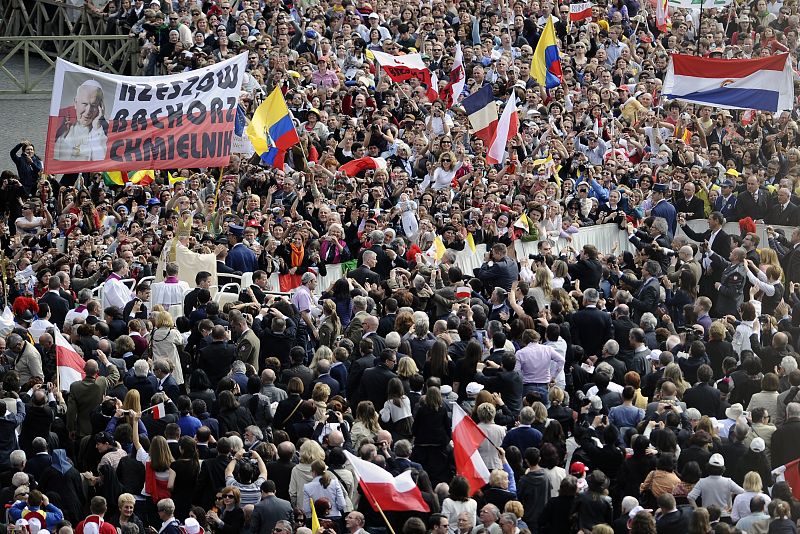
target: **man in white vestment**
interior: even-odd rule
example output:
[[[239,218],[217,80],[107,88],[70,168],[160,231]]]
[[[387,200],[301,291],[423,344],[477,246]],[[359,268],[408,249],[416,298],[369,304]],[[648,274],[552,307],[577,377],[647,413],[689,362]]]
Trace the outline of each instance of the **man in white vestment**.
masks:
[[[79,161],[99,161],[105,159],[107,141],[105,111],[103,89],[96,80],[88,80],[77,88],[74,103],[76,122],[63,125],[59,130],[55,143],[55,150],[54,159],[58,160]]]

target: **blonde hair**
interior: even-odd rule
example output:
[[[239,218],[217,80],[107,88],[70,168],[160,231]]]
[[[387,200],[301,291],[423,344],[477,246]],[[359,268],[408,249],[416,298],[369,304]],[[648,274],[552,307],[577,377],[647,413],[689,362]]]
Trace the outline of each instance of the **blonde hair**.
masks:
[[[524,507],[520,501],[515,500],[511,500],[506,502],[505,506],[503,511],[509,513],[513,513],[518,519],[523,517],[524,513]]]
[[[416,365],[414,359],[408,356],[404,356],[398,361],[397,368],[397,373],[398,377],[403,378],[409,378],[419,373],[418,367]]]
[[[666,366],[664,372],[664,379],[670,381],[675,384],[678,399],[682,399],[684,392],[691,387],[683,378],[683,374],[678,364],[673,362]]]
[[[126,504],[135,505],[135,498],[132,494],[128,493],[121,493],[118,498],[118,507],[121,508]]]
[[[750,471],[746,473],[744,478],[742,487],[748,492],[753,492],[760,493],[762,489],[762,480],[759,473],[755,471]]]
[[[153,324],[155,329],[162,328],[174,328],[174,322],[172,317],[170,313],[165,311],[158,311],[153,314]]]
[[[314,385],[312,392],[312,400],[315,402],[326,402],[332,392],[329,385],[319,382]]]
[[[130,410],[136,413],[142,413],[140,394],[139,391],[135,389],[130,389],[126,394],[123,401],[123,410]],[[125,418],[126,422],[131,425],[136,424],[132,416],[128,415]]]
[[[323,345],[318,348],[315,352],[309,367],[311,370],[315,370],[320,360],[326,360],[331,361],[333,356],[333,351],[327,346]]]
[[[550,300],[552,297],[551,273],[544,267],[539,267],[536,271],[534,275],[533,287],[538,287],[542,290],[546,299]]]
[[[316,440],[307,440],[300,446],[299,455],[300,464],[311,464],[315,461],[325,461],[325,452]]]

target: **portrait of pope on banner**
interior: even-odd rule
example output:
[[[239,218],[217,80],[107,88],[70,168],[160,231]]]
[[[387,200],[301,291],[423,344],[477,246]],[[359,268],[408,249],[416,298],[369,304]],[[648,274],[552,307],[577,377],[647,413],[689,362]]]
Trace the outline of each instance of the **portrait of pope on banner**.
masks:
[[[103,87],[96,80],[87,80],[77,87],[73,101],[74,113],[69,113],[65,120],[56,133],[54,159],[65,161],[100,161],[105,159],[106,152],[108,123],[105,117],[105,108]]]

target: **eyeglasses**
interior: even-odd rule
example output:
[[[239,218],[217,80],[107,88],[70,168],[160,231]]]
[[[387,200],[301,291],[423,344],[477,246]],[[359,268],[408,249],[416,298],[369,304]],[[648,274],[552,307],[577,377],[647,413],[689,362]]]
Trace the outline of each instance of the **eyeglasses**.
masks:
[[[445,162],[449,163],[453,160],[449,159],[442,159],[442,162],[445,163]]]
[[[222,500],[223,498],[223,496],[221,495],[216,495],[215,498],[215,500]]]
[[[234,495],[232,494],[225,494],[224,493],[223,498],[228,499],[233,499],[234,497]]]

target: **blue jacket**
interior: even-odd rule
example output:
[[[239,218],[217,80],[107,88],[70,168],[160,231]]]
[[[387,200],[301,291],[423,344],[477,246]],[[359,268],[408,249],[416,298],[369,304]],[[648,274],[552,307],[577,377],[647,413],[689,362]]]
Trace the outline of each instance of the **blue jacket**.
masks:
[[[258,260],[255,253],[242,243],[238,243],[231,249],[226,258],[225,263],[227,266],[237,271],[246,272],[252,272],[258,270]]]
[[[29,514],[36,513],[41,514],[45,516],[46,525],[41,525],[48,530],[53,531],[58,523],[63,520],[63,514],[61,510],[52,504],[48,504],[47,506],[42,508],[38,507],[29,507],[26,501],[20,501],[14,503],[8,512],[10,516],[15,522],[21,518],[28,518]]]

